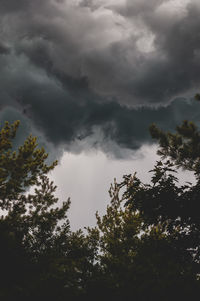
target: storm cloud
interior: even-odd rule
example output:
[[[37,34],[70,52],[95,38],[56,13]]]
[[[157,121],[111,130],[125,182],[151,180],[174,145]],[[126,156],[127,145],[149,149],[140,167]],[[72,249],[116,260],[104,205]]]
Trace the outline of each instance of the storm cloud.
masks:
[[[199,90],[200,48],[200,4],[194,0],[187,1],[137,0],[113,0],[108,1],[100,0],[57,0],[29,1],[21,0],[15,3],[11,0],[0,0],[0,98],[1,120],[18,118],[22,120],[25,129],[24,133],[30,129],[41,136],[41,140],[49,145],[76,152],[88,147],[100,147],[106,152],[114,152],[116,156],[121,153],[113,147],[115,143],[120,148],[135,149],[150,141],[148,127],[150,123],[155,122],[165,129],[171,129],[183,119],[187,118],[199,121],[199,103],[189,99]]]

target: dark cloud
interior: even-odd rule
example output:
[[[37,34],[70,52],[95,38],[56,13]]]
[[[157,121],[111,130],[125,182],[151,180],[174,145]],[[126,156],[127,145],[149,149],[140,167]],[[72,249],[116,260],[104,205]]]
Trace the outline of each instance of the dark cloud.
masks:
[[[124,148],[136,149],[149,140],[148,127],[150,123],[156,122],[164,128],[171,128],[183,118],[197,119],[198,104],[177,97],[189,97],[199,90],[200,48],[200,21],[199,17],[200,5],[195,0],[176,11],[176,6],[164,0],[106,1],[72,1],[40,0],[30,1],[21,0],[16,3],[10,0],[1,0],[0,5],[0,96],[1,120],[12,119],[15,114],[23,120],[23,124],[29,124],[35,133],[41,133],[40,140],[51,148],[58,147],[78,152],[87,145],[103,148],[107,151],[112,151],[111,141]]]
[[[8,49],[10,48],[0,42],[0,55],[4,55],[9,54],[10,50]]]
[[[86,8],[95,6],[93,1],[80,1],[78,6],[73,6],[71,1],[55,1],[45,0],[39,5],[38,1],[21,1],[15,5],[11,1],[1,1],[3,19],[2,17],[3,38],[9,41],[17,55],[23,54],[34,64],[45,70],[48,74],[57,77],[59,73],[78,79],[87,78],[90,89],[96,93],[104,96],[104,100],[114,97],[121,103],[131,105],[138,104],[161,103],[166,102],[197,87],[199,83],[198,75],[199,65],[199,47],[200,39],[198,34],[200,25],[198,16],[199,12],[199,5],[193,0],[185,9],[187,13],[179,15],[163,11],[162,6],[168,2],[163,0],[137,1],[127,1],[119,5],[103,5],[103,1],[96,1],[96,10]],[[153,46],[145,46],[149,38]]]
[[[39,137],[39,141],[51,154],[51,158],[59,157],[63,150],[71,151],[76,153],[93,148],[100,149],[117,157],[127,156],[127,153],[123,153],[123,149],[129,149],[136,150],[145,144],[152,142],[148,129],[150,124],[154,122],[164,130],[174,130],[177,124],[181,123],[183,119],[193,120],[198,124],[200,119],[199,108],[199,103],[193,100],[187,101],[183,99],[177,99],[168,106],[156,108],[142,107],[135,109],[131,109],[114,102],[104,103],[100,103],[88,101],[83,105],[64,98],[62,93],[54,95],[55,91],[47,91],[52,92],[51,99],[49,95],[47,104],[45,94],[40,96],[36,89],[32,95],[33,99],[39,99],[39,101],[25,110],[21,111],[17,110],[12,111],[5,109],[6,113],[0,116],[1,121],[8,120],[12,122],[16,119],[22,120],[22,128],[26,128],[20,133],[25,137],[30,132]],[[56,108],[53,99],[58,96]],[[56,154],[52,154],[56,149]]]

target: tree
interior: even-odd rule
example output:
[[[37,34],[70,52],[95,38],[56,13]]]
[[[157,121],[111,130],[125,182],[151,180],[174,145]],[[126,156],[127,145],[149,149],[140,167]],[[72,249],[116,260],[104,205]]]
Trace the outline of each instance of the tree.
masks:
[[[80,284],[80,276],[86,269],[89,274],[94,258],[94,250],[96,246],[88,241],[81,231],[73,233],[70,229],[67,213],[70,203],[69,199],[58,206],[58,200],[54,195],[56,187],[49,179],[47,175],[56,165],[57,161],[48,166],[45,162],[48,156],[44,149],[37,146],[36,138],[31,136],[26,139],[23,145],[19,147],[15,152],[12,148],[12,142],[16,135],[17,129],[19,125],[19,121],[10,125],[7,121],[0,132],[0,209],[2,213],[0,220],[0,240],[1,244],[0,253],[1,278],[0,287],[0,294],[2,300],[27,299],[34,299],[62,300],[67,297],[71,298],[75,296],[81,295],[84,288]]]
[[[158,161],[152,171],[152,179],[150,184],[143,184],[136,175],[124,175],[122,183],[115,182],[111,185],[110,194],[111,201],[104,216],[97,215],[97,225],[92,228],[87,228],[85,234],[81,229],[75,232],[71,231],[67,216],[70,200],[58,205],[58,200],[55,196],[56,186],[48,179],[48,173],[56,166],[56,162],[50,165],[46,164],[47,155],[44,149],[38,147],[35,137],[29,136],[22,145],[14,152],[12,148],[12,142],[16,134],[19,122],[12,124],[6,123],[0,132],[0,209],[2,213],[0,220],[0,257],[1,271],[0,296],[2,300],[79,300],[107,299],[143,301],[152,300],[184,300],[193,299],[196,293],[200,293],[199,277],[200,241],[199,200],[200,189],[198,146],[200,134],[194,125],[187,122],[177,129],[178,133],[164,133],[152,125],[151,129],[153,136],[160,140],[159,154],[163,156],[162,161]],[[186,168],[194,172],[196,176],[196,183],[187,183],[181,186],[176,176],[177,166]]]
[[[158,140],[159,146],[158,154],[164,159],[168,157],[175,165],[175,166],[183,168],[187,170],[193,171],[197,177],[200,175],[200,132],[195,124],[186,120],[184,120],[182,124],[176,127],[176,132],[174,133],[168,132],[166,133],[161,130],[153,123],[150,127],[150,132],[153,138]]]
[[[185,120],[181,126],[177,126],[175,133],[166,133],[159,129],[153,124],[150,129],[152,137],[158,140],[159,144],[158,154],[164,159],[168,158],[171,167],[173,167],[172,173],[181,168],[191,172],[195,175],[196,181],[195,183],[188,183],[180,187],[174,183],[179,181],[175,177],[172,184],[176,190],[175,196],[172,198],[168,198],[168,202],[160,202],[160,207],[156,215],[161,215],[163,220],[168,220],[171,224],[176,223],[182,230],[182,237],[188,249],[194,250],[193,256],[195,256],[196,262],[199,263],[200,257],[200,219],[199,215],[200,205],[199,201],[200,195],[200,132],[197,127],[193,122],[189,122]],[[161,164],[159,169],[163,174],[161,178],[165,177],[167,179],[173,175],[166,175]],[[155,208],[153,205],[152,209],[155,213]],[[158,175],[158,170],[156,172]]]
[[[149,300],[183,300],[194,299],[196,294],[200,293],[200,285],[199,281],[200,269],[200,219],[199,215],[200,203],[200,132],[195,124],[184,120],[181,126],[177,126],[176,133],[165,133],[154,125],[150,127],[152,137],[157,139],[159,143],[158,153],[162,159],[156,163],[153,169],[151,183],[147,184],[142,183],[136,174],[125,175],[121,183],[115,183],[111,188],[111,203],[107,209],[106,215],[101,218],[97,214],[97,228],[99,232],[100,252],[100,264],[104,281],[105,291],[103,297],[110,295],[120,299]],[[186,183],[180,186],[177,174],[180,168],[192,171],[196,178],[195,183]]]
[[[0,286],[0,295],[5,299],[14,294],[24,295],[28,294],[27,288],[33,280],[35,271],[35,264],[38,264],[42,255],[52,249],[59,233],[68,231],[69,226],[67,221],[62,226],[62,231],[57,223],[66,218],[66,214],[69,207],[69,200],[63,204],[60,208],[53,208],[57,201],[53,194],[56,188],[48,179],[47,173],[55,167],[57,162],[49,166],[45,164],[47,154],[43,148],[38,148],[35,137],[29,136],[16,152],[12,150],[12,142],[15,137],[19,122],[18,121],[10,125],[7,121],[0,133],[0,209],[2,213],[0,221],[1,243],[1,249],[0,253],[2,273],[2,280]],[[28,193],[29,187],[34,187],[35,193]]]
[[[200,155],[200,133],[195,125],[185,120],[182,125],[177,127],[177,133],[165,133],[159,129],[154,125],[151,126],[152,137],[158,139],[159,143],[158,154],[162,156],[162,161],[158,161],[153,169],[151,183],[147,184],[142,183],[136,175],[125,175],[123,181],[117,185],[115,190],[123,190],[122,195],[122,199],[125,203],[125,208],[129,213],[135,215],[135,221],[139,215],[142,222],[139,227],[141,235],[139,240],[134,241],[129,240],[129,249],[133,248],[138,251],[133,253],[135,257],[131,259],[125,265],[124,277],[120,280],[120,285],[123,285],[123,280],[126,279],[126,285],[130,281],[135,293],[140,286],[143,278],[143,287],[148,293],[148,297],[143,295],[140,291],[138,295],[138,300],[149,300],[147,298],[171,300],[176,293],[176,299],[187,300],[195,296],[194,292],[199,292],[200,256],[200,222],[199,211],[200,207],[199,203],[200,195]],[[115,239],[111,239],[114,232],[105,230],[104,224],[108,227],[111,215],[110,209],[107,213],[107,218],[99,222],[100,227],[103,232],[103,239],[107,241],[112,241],[115,246],[109,249],[104,240],[104,245],[106,249],[106,253],[112,253],[112,251],[117,249],[122,250],[122,245],[119,249],[118,245],[122,238]],[[194,173],[196,179],[196,183],[187,183],[180,185],[177,175],[179,168],[187,169]],[[139,283],[135,285],[133,275],[127,279],[128,271],[128,266],[134,275],[140,275],[141,270],[145,271],[142,277],[138,276]],[[139,270],[137,265],[131,266],[132,262],[138,262],[137,257],[143,262]],[[112,219],[112,228],[118,229],[115,224],[121,225],[116,219]],[[123,223],[123,230],[127,228],[128,222]],[[114,254],[108,258],[114,260]],[[121,278],[123,274],[121,269],[119,274]],[[156,258],[152,255],[156,252]],[[117,260],[121,264],[123,260]],[[150,287],[145,285],[151,283]]]
[[[137,199],[140,195],[142,202],[150,201],[153,194],[148,194],[149,200],[145,194],[146,190],[146,186],[141,184],[135,175],[124,176],[124,181],[119,184],[115,181],[110,190],[111,199],[111,203],[107,208],[107,212],[102,218],[97,214],[97,230],[99,234],[99,258],[101,270],[101,276],[97,281],[95,288],[98,292],[100,299],[111,297],[117,300],[169,300],[187,300],[195,294],[198,288],[198,284],[195,266],[192,256],[176,240],[179,230],[176,226],[169,233],[167,223],[160,221],[153,222],[147,219],[142,209],[137,204]],[[159,192],[157,192],[157,197],[159,197]]]

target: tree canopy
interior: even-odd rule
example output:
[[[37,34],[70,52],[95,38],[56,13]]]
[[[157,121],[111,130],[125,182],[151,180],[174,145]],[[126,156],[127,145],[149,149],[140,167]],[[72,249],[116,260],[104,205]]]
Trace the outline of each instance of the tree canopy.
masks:
[[[5,123],[0,132],[0,208],[2,215],[0,219],[0,255],[1,271],[0,296],[2,300],[83,300],[104,299],[145,301],[146,300],[186,300],[193,299],[196,293],[200,292],[199,278],[200,242],[199,192],[200,184],[200,159],[199,155],[200,141],[200,133],[197,127],[192,123],[185,120],[175,133],[165,133],[152,124],[151,129],[152,136],[158,140],[159,145],[158,152],[161,157],[153,169],[151,183],[146,184],[141,182],[136,173],[132,175],[125,175],[121,183],[114,181],[110,189],[110,202],[103,217],[96,213],[97,226],[74,232],[70,229],[70,225],[67,215],[70,204],[69,199],[61,204],[55,196],[56,186],[49,180],[48,173],[56,166],[57,162],[46,165],[47,154],[44,149],[38,147],[36,138],[30,135],[17,150],[13,150],[12,143],[15,138],[19,124],[18,120],[14,124]],[[195,174],[196,182],[180,185],[177,173],[178,168],[186,168]]]

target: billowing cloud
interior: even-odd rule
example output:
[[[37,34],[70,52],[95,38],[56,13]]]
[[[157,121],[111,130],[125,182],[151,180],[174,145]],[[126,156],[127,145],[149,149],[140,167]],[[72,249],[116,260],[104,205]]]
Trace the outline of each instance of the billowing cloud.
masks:
[[[11,0],[0,0],[0,98],[1,120],[18,117],[36,132],[41,134],[41,139],[50,145],[78,152],[86,146],[100,147],[107,152],[120,152],[114,148],[114,144],[124,148],[136,149],[149,140],[148,127],[150,123],[155,122],[165,128],[172,128],[176,123],[185,118],[199,119],[196,113],[198,104],[187,101],[180,97],[190,98],[199,89],[200,47],[200,22],[199,18],[200,4],[195,0],[170,1],[158,0],[141,1],[109,0],[56,0],[30,1],[20,0],[15,3]]]

